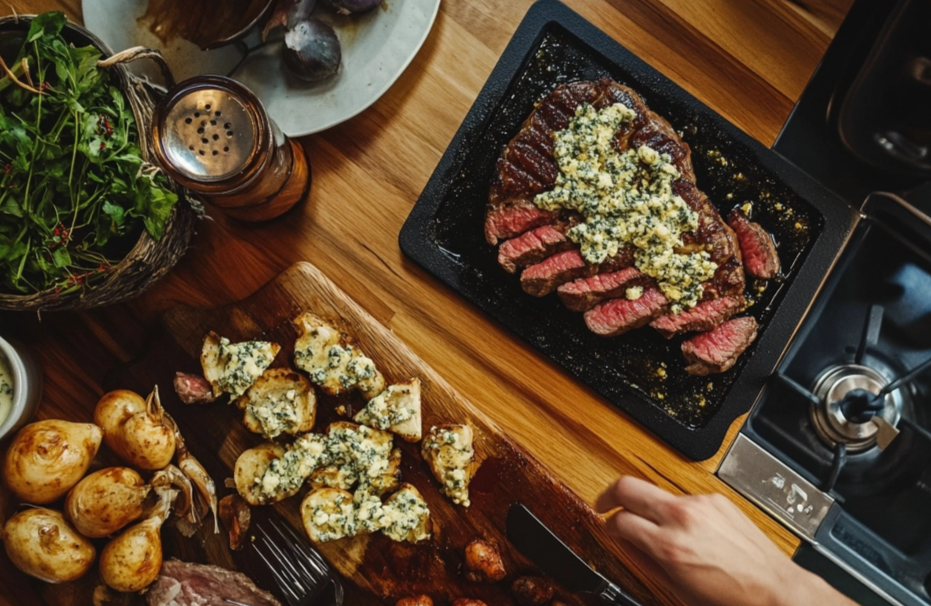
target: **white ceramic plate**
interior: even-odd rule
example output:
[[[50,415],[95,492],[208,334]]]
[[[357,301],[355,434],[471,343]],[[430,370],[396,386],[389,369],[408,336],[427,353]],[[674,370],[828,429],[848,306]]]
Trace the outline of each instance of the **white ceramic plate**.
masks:
[[[339,74],[319,83],[303,82],[289,74],[280,59],[280,42],[274,42],[251,53],[233,75],[260,98],[271,117],[288,136],[300,136],[317,132],[338,124],[360,113],[387,91],[413,59],[428,35],[439,8],[440,0],[384,0],[380,7],[361,15],[342,17],[325,6],[318,6],[314,15],[334,25],[341,41],[342,63]],[[202,74],[225,74],[241,60],[242,52],[233,45],[210,51],[202,51],[195,45],[179,38],[163,43],[140,19],[144,14],[149,0],[82,0],[85,27],[102,39],[115,51],[138,45],[161,49],[178,81]],[[149,75],[155,82],[160,80],[156,68],[144,61],[131,67],[135,72]],[[247,40],[250,44],[258,39],[254,31]]]

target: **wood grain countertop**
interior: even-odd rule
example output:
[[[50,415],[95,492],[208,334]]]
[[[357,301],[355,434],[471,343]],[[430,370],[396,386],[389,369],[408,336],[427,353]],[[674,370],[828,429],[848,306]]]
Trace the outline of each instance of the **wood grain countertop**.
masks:
[[[200,223],[189,251],[169,276],[133,302],[91,312],[36,315],[1,313],[0,331],[29,343],[44,369],[46,389],[39,416],[88,420],[112,370],[138,355],[162,311],[178,304],[212,307],[242,299],[296,261],[310,260],[469,399],[555,472],[571,488],[589,502],[619,474],[633,474],[680,493],[721,492],[734,500],[787,553],[794,552],[799,540],[712,475],[744,417],[735,422],[723,448],[711,459],[696,463],[684,460],[644,429],[551,364],[402,255],[396,242],[399,230],[440,157],[533,0],[444,0],[432,32],[409,68],[377,103],[346,123],[302,140],[314,173],[309,199],[283,218],[259,225],[236,223],[217,215]],[[569,6],[763,144],[770,146],[854,0],[564,0]],[[81,23],[81,0],[8,0],[0,13],[33,13],[60,8]],[[0,553],[0,604],[7,604],[20,575]]]

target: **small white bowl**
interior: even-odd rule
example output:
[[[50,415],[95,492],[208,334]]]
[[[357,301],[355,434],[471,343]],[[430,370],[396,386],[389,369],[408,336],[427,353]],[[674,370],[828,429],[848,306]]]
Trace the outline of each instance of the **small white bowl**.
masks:
[[[13,382],[13,396],[11,409],[7,417],[0,422],[0,440],[17,430],[31,418],[35,412],[41,399],[42,389],[42,373],[32,356],[19,344],[14,345],[0,337],[0,353],[8,360]]]

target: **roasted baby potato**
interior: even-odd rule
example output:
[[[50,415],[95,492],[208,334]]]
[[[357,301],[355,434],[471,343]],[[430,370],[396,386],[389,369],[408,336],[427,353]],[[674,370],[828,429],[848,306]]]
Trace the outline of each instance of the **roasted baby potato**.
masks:
[[[2,472],[3,479],[19,499],[34,504],[46,504],[61,498],[82,478],[96,455],[105,432],[95,424],[49,419],[27,425],[16,434],[4,458]]]
[[[50,583],[56,583],[70,581],[80,578],[92,567],[96,553],[92,544],[67,523],[62,514],[53,510],[41,508],[32,508],[18,513],[7,521],[3,531],[3,541],[7,554],[15,566],[27,574]]]

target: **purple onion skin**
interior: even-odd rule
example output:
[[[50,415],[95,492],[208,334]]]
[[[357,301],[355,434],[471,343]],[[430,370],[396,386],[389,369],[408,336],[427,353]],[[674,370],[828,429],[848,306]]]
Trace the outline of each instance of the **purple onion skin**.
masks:
[[[353,14],[365,12],[374,8],[380,4],[382,0],[328,0],[329,4],[333,6],[337,11],[343,14]]]
[[[297,77],[305,81],[314,82],[327,78],[338,71],[341,59],[339,39],[331,26],[317,19],[311,18],[297,24],[285,34],[284,44],[282,48],[282,55],[285,66]]]

